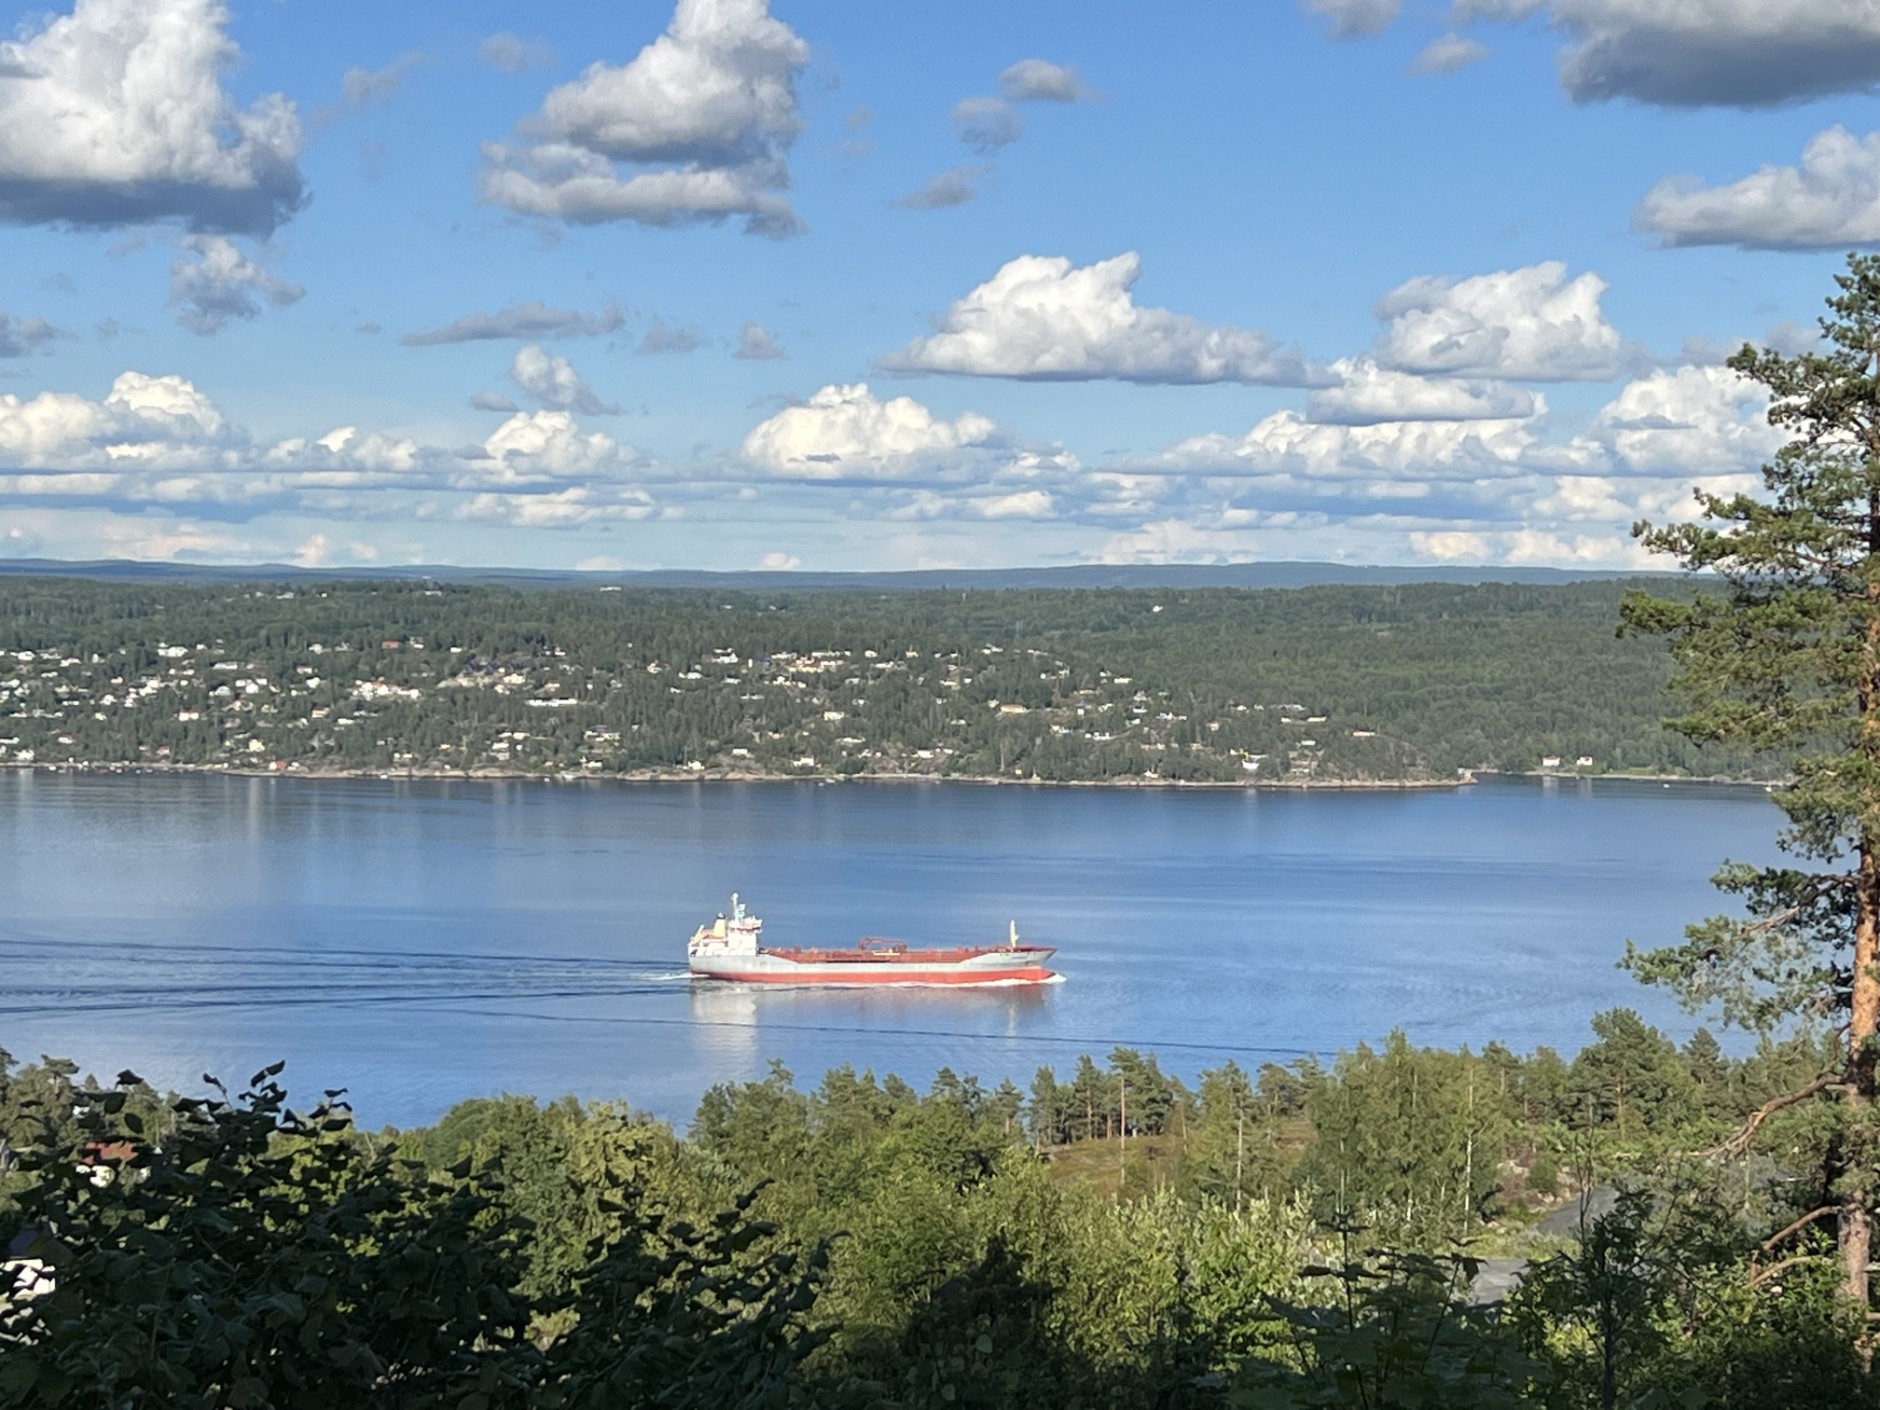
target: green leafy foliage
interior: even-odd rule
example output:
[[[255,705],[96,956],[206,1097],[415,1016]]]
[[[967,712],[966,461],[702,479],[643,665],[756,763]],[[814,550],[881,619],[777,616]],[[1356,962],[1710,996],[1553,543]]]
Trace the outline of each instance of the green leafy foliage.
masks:
[[[304,1116],[287,1109],[275,1066],[238,1097],[172,1098],[166,1134],[154,1140],[127,1100],[141,1085],[128,1073],[114,1090],[85,1094],[68,1109],[69,1125],[44,1116],[36,1140],[15,1142],[22,1181],[1,1231],[47,1270],[46,1288],[0,1302],[0,1405],[235,1407],[596,1407],[622,1404],[755,1410],[812,1402],[793,1370],[819,1343],[804,1323],[823,1269],[821,1251],[771,1247],[772,1227],[748,1216],[748,1194],[696,1226],[649,1209],[626,1173],[602,1169],[578,1190],[598,1229],[554,1290],[527,1295],[528,1248],[546,1241],[492,1165],[428,1170],[362,1138],[333,1094]]]
[[[506,1097],[462,1103],[430,1129],[364,1135],[334,1095],[305,1115],[289,1110],[272,1068],[237,1097],[160,1098],[129,1075],[103,1089],[63,1063],[0,1064],[0,1130],[15,1163],[0,1233],[44,1265],[51,1291],[0,1302],[0,1405],[607,1407],[937,1407],[1514,1406],[1794,1407],[1880,1404],[1858,1355],[1817,1214],[1820,1139],[1805,1108],[1770,1119],[1785,1166],[1666,1162],[1676,1143],[1710,1142],[1818,1052],[1800,1039],[1740,1058],[1697,1040],[1680,1050],[1618,1010],[1579,1056],[1445,1053],[1392,1040],[1331,1065],[1206,1072],[1194,1092],[1126,1048],[1087,1068],[1092,1136],[1040,1141],[1066,1090],[1045,1073],[1030,1097],[944,1071],[927,1091],[841,1067],[807,1093],[783,1070],[708,1094],[686,1139],[622,1106]],[[1472,1286],[1482,1256],[1455,1239],[1510,1240],[1532,1195],[1510,1171],[1557,1149],[1556,1182],[1582,1194],[1587,1153],[1634,1170],[1617,1208],[1535,1258],[1502,1305]],[[1715,1102],[1652,1109],[1637,1073]],[[1625,1072],[1629,1108],[1593,1099]],[[1343,1169],[1347,1201],[1326,1206],[1327,1182]],[[1224,1162],[1230,1132],[1240,1144],[1238,1183]]]
[[[1420,1244],[1445,1236],[1464,1241],[1480,1228],[1500,1189],[1499,1157],[1509,1142],[1512,1113],[1486,1062],[1467,1053],[1415,1048],[1397,1031],[1379,1052],[1362,1043],[1353,1053],[1341,1055],[1328,1079],[1316,1083],[1307,1102],[1315,1137],[1301,1169],[1301,1179],[1317,1191],[1327,1214],[1340,1220],[1360,1218]]]
[[[1481,1265],[1466,1254],[1437,1255],[1373,1250],[1331,1266],[1308,1267],[1303,1273],[1324,1283],[1329,1296],[1308,1302],[1276,1302],[1285,1330],[1277,1353],[1255,1358],[1238,1375],[1231,1403],[1247,1410],[1304,1410],[1308,1407],[1361,1407],[1365,1410],[1500,1410],[1523,1403],[1537,1368],[1487,1309],[1466,1296]]]
[[[76,1106],[77,1139],[55,1132],[19,1157],[26,1181],[14,1221],[31,1236],[26,1251],[53,1269],[53,1290],[8,1309],[1,1335],[8,1344],[10,1395],[14,1404],[162,1404],[183,1407],[364,1404],[448,1405],[518,1386],[510,1355],[524,1342],[529,1307],[515,1292],[508,1233],[479,1230],[490,1196],[476,1179],[436,1186],[368,1153],[354,1140],[345,1110],[328,1101],[303,1117],[286,1111],[275,1068],[257,1075],[253,1089],[233,1099],[176,1099],[171,1132],[160,1144],[141,1138],[127,1121],[124,1090],[105,1092]]]
[[[1880,1390],[1856,1349],[1859,1313],[1837,1294],[1831,1260],[1794,1262],[1771,1279],[1754,1242],[1743,1237],[1740,1209],[1710,1172],[1700,1168],[1623,1189],[1610,1212],[1586,1219],[1575,1244],[1531,1267],[1508,1308],[1507,1324],[1536,1362],[1535,1384],[1549,1388],[1544,1403],[1568,1410],[1630,1406],[1712,1410],[1795,1410],[1824,1405],[1856,1407],[1880,1404]]]

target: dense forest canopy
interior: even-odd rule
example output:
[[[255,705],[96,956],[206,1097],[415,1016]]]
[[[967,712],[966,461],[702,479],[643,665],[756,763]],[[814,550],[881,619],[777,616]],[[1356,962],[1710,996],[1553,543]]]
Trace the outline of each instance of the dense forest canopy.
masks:
[[[1660,728],[1669,664],[1655,644],[1614,635],[1622,584],[1326,587],[1291,590],[1094,590],[788,594],[615,589],[525,592],[500,587],[396,582],[229,586],[134,585],[32,577],[0,581],[0,762],[604,775],[918,776],[1087,781],[1258,783],[1446,781],[1469,769],[1623,772],[1769,777],[1771,759],[1691,743]]]

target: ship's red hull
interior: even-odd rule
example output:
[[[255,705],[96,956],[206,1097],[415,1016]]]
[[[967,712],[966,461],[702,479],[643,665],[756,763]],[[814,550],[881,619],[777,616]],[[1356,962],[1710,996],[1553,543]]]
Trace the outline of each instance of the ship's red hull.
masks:
[[[906,965],[853,964],[809,969],[750,971],[725,970],[693,971],[694,977],[737,982],[788,985],[872,984],[877,985],[983,985],[995,983],[1041,983],[1055,978],[1054,971],[1038,966],[996,970],[984,969],[942,969],[926,970]]]
[[[1046,964],[1055,953],[1053,947],[1035,945],[987,946],[910,949],[897,941],[870,941],[851,949],[798,948],[760,949],[754,954],[701,953],[695,948],[689,959],[693,977],[772,985],[975,985],[1046,982],[1056,977]]]
[[[1046,982],[1057,977],[1045,964],[1055,955],[1054,947],[1020,942],[1014,922],[1007,944],[912,948],[898,940],[869,938],[850,948],[797,947],[768,949],[759,943],[762,921],[748,914],[734,892],[730,917],[722,914],[709,926],[701,926],[688,943],[689,970],[694,978],[769,985],[935,985],[958,986]]]

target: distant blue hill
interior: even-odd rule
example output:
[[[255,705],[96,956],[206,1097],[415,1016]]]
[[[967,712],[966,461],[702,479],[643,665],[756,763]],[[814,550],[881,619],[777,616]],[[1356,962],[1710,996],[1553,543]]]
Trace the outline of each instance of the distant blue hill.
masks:
[[[958,569],[893,572],[859,572],[650,570],[633,572],[589,572],[429,565],[311,569],[282,564],[205,565],[114,560],[75,561],[24,558],[0,560],[0,576],[48,575],[102,580],[194,583],[347,580],[425,580],[541,588],[597,587],[678,588],[737,591],[879,591],[1137,588],[1295,588],[1325,585],[1479,584],[1484,583],[1561,584],[1641,576],[1636,570],[1627,572],[1491,566],[1377,566],[1314,562],[1279,562],[1221,565],[1085,565],[1006,569]]]

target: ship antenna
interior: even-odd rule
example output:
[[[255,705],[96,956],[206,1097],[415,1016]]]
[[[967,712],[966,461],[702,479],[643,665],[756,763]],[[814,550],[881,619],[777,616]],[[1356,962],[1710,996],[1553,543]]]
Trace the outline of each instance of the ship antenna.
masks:
[[[741,921],[743,918],[743,909],[738,893],[732,892],[732,898],[733,921]]]
[[[1019,942],[1015,919],[1010,922],[1010,928],[1009,947],[1016,948]]]

